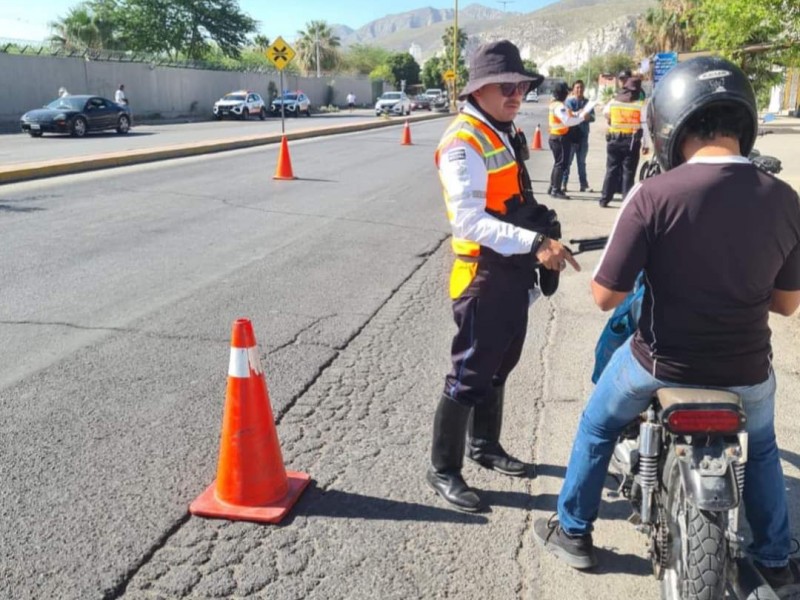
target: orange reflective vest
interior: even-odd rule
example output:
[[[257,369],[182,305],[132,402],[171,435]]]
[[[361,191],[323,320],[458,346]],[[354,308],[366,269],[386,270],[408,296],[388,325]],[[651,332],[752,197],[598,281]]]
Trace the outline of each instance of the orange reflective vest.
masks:
[[[548,121],[549,131],[549,135],[554,136],[562,136],[567,134],[570,128],[562,122],[555,113],[555,110],[560,106],[564,106],[564,102],[552,101],[549,106]]]
[[[441,155],[449,150],[458,142],[466,142],[476,150],[483,158],[488,175],[485,203],[486,211],[501,218],[508,213],[507,201],[515,199],[521,203],[520,176],[519,167],[514,155],[492,128],[480,120],[462,112],[454,120],[446,131],[435,152],[435,162],[438,168]],[[451,242],[456,258],[451,274],[450,285],[450,296],[456,299],[466,288],[475,276],[478,266],[475,259],[481,255],[481,247],[479,243],[470,240],[453,237]],[[449,222],[453,223],[455,215],[450,205],[450,200],[445,189],[445,200]]]
[[[614,134],[633,134],[641,129],[641,115],[644,104],[642,101],[638,101],[630,103],[613,100],[609,105],[609,112],[610,124],[607,132]]]

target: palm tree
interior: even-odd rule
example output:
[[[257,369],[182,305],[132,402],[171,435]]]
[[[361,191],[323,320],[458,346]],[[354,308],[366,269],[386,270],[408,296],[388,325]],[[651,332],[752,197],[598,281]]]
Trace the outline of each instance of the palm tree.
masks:
[[[70,9],[66,16],[49,24],[54,33],[49,40],[66,49],[73,50],[91,49],[95,50],[102,49],[109,50],[124,49],[125,44],[119,37],[121,15],[118,10],[115,0],[88,0]]]
[[[693,30],[692,13],[697,4],[697,0],[661,0],[660,6],[648,9],[644,16],[639,19],[634,36],[641,53],[645,55],[650,55],[658,52],[671,51],[682,52],[691,50],[697,41],[697,36]]]
[[[452,24],[446,28],[445,32],[441,38],[444,46],[446,55],[452,56],[454,35],[454,26]],[[458,51],[459,57],[463,53],[468,41],[468,36],[464,29],[458,27]]]
[[[298,31],[298,37],[296,41],[298,56],[301,67],[306,74],[316,70],[318,76],[322,70],[334,70],[339,62],[339,54],[340,40],[338,36],[333,35],[331,28],[325,21],[315,20],[307,23],[305,31]]]
[[[79,5],[70,9],[66,16],[49,24],[54,33],[49,40],[68,50],[89,49],[95,49],[100,47],[99,41],[100,35],[91,13],[85,5]]]

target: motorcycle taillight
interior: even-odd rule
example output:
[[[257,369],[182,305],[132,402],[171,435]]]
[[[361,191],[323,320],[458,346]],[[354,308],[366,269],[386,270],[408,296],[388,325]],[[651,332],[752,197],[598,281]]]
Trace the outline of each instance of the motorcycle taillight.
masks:
[[[672,433],[687,435],[692,435],[713,433],[718,434],[733,434],[742,430],[744,426],[743,414],[734,410],[726,409],[696,409],[678,409],[670,412],[664,424]]]

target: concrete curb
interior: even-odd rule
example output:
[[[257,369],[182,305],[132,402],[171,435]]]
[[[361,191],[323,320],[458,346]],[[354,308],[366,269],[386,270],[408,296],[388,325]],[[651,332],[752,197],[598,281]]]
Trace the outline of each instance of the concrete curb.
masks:
[[[18,164],[0,168],[0,184],[18,182],[63,175],[171,159],[279,143],[283,134],[274,134],[239,137],[208,142],[195,143],[71,158],[60,160]],[[287,140],[296,140],[403,125],[407,119],[410,122],[425,121],[452,116],[448,113],[433,113],[400,119],[379,120],[353,124],[332,126],[289,132],[285,134]]]

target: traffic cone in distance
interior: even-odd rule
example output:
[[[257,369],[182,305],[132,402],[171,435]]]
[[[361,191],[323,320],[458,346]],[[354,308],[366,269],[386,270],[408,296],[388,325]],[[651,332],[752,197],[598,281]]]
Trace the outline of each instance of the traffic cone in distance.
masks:
[[[537,124],[534,135],[532,144],[530,149],[537,150],[542,150],[542,141],[540,125]]]
[[[292,180],[296,178],[293,173],[286,136],[282,136],[278,160],[275,173],[272,179],[281,180]]]
[[[264,375],[261,365],[251,322],[246,319],[239,319],[233,323],[227,390],[221,437],[217,479],[189,506],[190,513],[199,516],[237,520],[277,523],[286,515],[310,481],[309,475],[285,470]]]
[[[406,120],[404,125],[401,143],[401,145],[412,145],[410,130],[410,126],[408,120]]]

